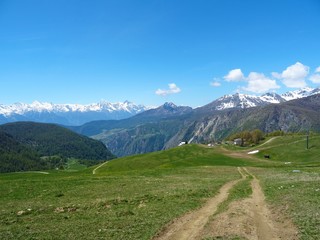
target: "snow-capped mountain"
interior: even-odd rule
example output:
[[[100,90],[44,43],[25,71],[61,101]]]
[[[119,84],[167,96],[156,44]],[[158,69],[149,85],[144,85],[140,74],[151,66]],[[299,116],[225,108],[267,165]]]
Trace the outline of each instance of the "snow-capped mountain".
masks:
[[[18,103],[7,105],[0,104],[0,124],[9,122],[22,121],[31,121],[49,123],[54,123],[66,125],[81,125],[90,121],[103,120],[117,120],[127,118],[150,109],[152,108],[141,105],[137,105],[129,101],[114,103],[103,101],[96,103],[84,105],[78,104],[56,104],[36,101],[30,104]],[[237,93],[232,95],[226,95],[198,109],[202,111],[213,111],[237,108],[248,108],[258,106],[262,106],[273,103],[281,103],[291,100],[305,97],[320,93],[320,88],[304,88],[302,89],[288,92],[281,95],[274,93],[267,93],[260,96],[250,95]],[[173,112],[179,112],[179,114],[184,114],[193,110],[189,107],[178,107],[171,103],[167,103],[162,106],[145,114],[150,114],[159,111],[168,111],[169,108]]]
[[[221,110],[235,108],[247,108],[259,106],[262,106],[273,103],[280,103],[309,96],[320,93],[320,88],[301,88],[303,89],[287,92],[281,95],[274,93],[267,93],[260,96],[250,95],[237,93],[232,95],[226,95],[212,102],[206,106],[206,109],[215,110]]]
[[[319,94],[320,92],[320,88],[311,88],[307,87],[305,88],[301,88],[303,89],[288,92],[281,95],[286,101],[293,100],[293,99],[297,99],[310,96],[312,95]]]
[[[108,120],[112,119],[116,120],[126,118],[149,109],[151,108],[141,105],[137,105],[128,101],[115,103],[111,103],[106,101],[99,101],[101,102],[86,105],[76,104],[56,104],[36,101],[30,104],[18,103],[10,105],[4,105],[0,104],[0,123],[16,121],[28,121],[45,122],[69,125],[80,125],[89,121],[100,120]]]

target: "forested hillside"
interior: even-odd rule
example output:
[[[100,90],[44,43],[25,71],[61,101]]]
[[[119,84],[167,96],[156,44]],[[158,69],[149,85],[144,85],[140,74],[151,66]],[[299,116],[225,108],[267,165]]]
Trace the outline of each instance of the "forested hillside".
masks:
[[[69,130],[59,126],[51,124],[36,123],[30,122],[18,122],[0,125],[1,138],[0,145],[0,154],[1,160],[0,164],[1,172],[18,171],[31,170],[48,169],[63,165],[69,157],[81,160],[86,160],[89,165],[95,164],[101,161],[109,160],[115,157],[106,147],[102,142],[77,134]]]
[[[51,124],[36,123],[30,122],[18,122],[16,123],[11,123],[0,126],[0,130],[4,131],[14,137],[19,142],[29,146],[38,152],[42,156],[47,156],[60,155],[66,157],[72,157],[81,159],[104,160],[112,159],[114,157],[111,153],[105,146],[103,143],[75,133],[69,130],[59,126]]]
[[[16,141],[13,137],[6,133],[0,131],[0,172],[24,171],[27,170],[38,170],[47,168],[46,164],[40,157],[38,153],[29,147],[23,145]]]

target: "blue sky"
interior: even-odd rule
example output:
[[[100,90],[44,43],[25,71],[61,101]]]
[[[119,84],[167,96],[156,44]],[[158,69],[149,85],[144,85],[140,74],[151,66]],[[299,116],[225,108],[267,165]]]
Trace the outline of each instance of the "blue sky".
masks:
[[[248,0],[114,0],[53,0],[0,0],[0,104],[11,104],[15,102],[31,103],[35,100],[57,103],[79,103],[83,104],[97,102],[102,99],[112,102],[116,102],[128,100],[136,103],[155,106],[170,100],[179,105],[200,106],[206,104],[223,95],[238,92],[260,95],[264,92],[275,92],[280,93],[306,86],[318,87],[320,83],[320,0],[270,0],[266,1]]]

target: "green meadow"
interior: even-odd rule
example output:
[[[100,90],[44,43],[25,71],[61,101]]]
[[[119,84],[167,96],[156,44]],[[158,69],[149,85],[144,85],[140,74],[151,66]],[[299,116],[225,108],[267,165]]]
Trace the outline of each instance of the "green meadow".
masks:
[[[4,174],[0,174],[0,239],[150,239],[168,223],[187,212],[198,208],[209,198],[215,195],[223,184],[229,181],[242,178],[236,167],[244,166],[250,169],[260,180],[268,202],[273,208],[291,218],[298,227],[301,239],[317,239],[320,235],[319,227],[320,223],[320,136],[310,136],[310,148],[306,150],[304,136],[282,136],[260,146],[244,149],[240,148],[228,149],[223,146],[209,147],[197,145],[187,145],[169,150],[111,160],[92,173],[97,166],[85,169],[75,161],[69,162],[68,170],[57,170],[46,173],[29,172]],[[230,192],[229,201],[250,195],[248,180],[240,183],[238,187]],[[252,157],[247,157],[246,152],[259,148],[260,152]],[[222,210],[228,207],[227,202],[221,205]],[[270,155],[270,159],[263,159],[266,154]]]

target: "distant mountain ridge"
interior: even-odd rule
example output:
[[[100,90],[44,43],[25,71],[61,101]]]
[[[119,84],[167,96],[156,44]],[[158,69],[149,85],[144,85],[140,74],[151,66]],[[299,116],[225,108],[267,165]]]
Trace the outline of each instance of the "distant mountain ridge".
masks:
[[[143,105],[137,105],[129,101],[114,103],[103,101],[96,103],[84,105],[78,104],[56,104],[36,101],[30,104],[18,103],[10,105],[4,105],[0,104],[0,123],[20,121],[31,121],[49,123],[55,123],[67,125],[80,125],[90,121],[99,120],[107,120],[112,119],[117,120],[130,117],[149,109],[150,108]]]
[[[53,123],[71,126],[79,126],[92,121],[109,120],[119,120],[129,118],[145,112],[144,118],[149,118],[153,115],[162,116],[161,113],[168,117],[167,113],[173,116],[178,114],[181,115],[194,111],[191,107],[183,106],[177,106],[172,103],[166,103],[158,108],[153,108],[142,105],[137,105],[129,101],[114,103],[103,101],[96,103],[84,105],[78,104],[56,104],[36,101],[31,104],[17,103],[10,105],[6,105],[0,104],[0,124],[4,123],[22,121],[30,121],[46,123]],[[220,111],[228,109],[243,109],[260,106],[265,106],[274,103],[282,103],[291,100],[311,96],[320,92],[320,88],[305,88],[288,92],[281,95],[274,93],[267,93],[260,96],[250,95],[237,93],[232,95],[226,95],[206,105],[199,108],[203,111]]]

